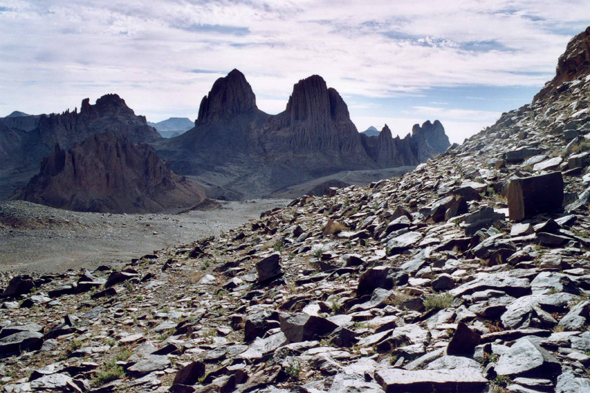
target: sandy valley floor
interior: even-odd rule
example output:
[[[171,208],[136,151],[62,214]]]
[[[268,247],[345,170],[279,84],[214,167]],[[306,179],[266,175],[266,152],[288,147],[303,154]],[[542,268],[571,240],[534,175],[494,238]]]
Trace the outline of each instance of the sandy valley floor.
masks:
[[[116,265],[169,246],[187,244],[200,238],[218,234],[259,217],[261,212],[286,205],[289,201],[278,199],[261,200],[238,202],[222,202],[222,208],[208,211],[193,211],[177,215],[167,214],[124,215],[93,213],[80,213],[56,209],[20,201],[0,202],[0,271],[10,270],[24,272],[30,271],[49,272],[57,272],[84,267],[93,268],[103,264]]]

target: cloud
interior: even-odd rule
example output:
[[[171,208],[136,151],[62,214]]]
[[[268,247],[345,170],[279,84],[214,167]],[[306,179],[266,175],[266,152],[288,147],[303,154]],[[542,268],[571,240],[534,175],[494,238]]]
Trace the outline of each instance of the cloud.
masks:
[[[260,101],[258,106],[270,112],[284,109],[294,83],[312,74],[321,75],[344,96],[362,96],[368,98],[353,109],[365,117],[372,116],[377,107],[368,105],[368,100],[389,97],[419,97],[432,88],[478,85],[500,86],[541,86],[552,77],[557,59],[572,35],[584,29],[590,19],[590,9],[585,1],[531,0],[481,0],[476,2],[416,0],[411,2],[332,0],[238,0],[171,0],[152,2],[137,0],[115,1],[89,0],[0,0],[0,97],[10,97],[11,108],[0,106],[3,111],[21,110],[33,113],[59,111],[78,105],[81,98],[117,91],[138,111],[157,121],[168,112],[177,115],[183,108],[191,111],[185,116],[194,116],[200,101],[223,71],[237,68],[245,73]],[[459,116],[472,117],[475,122],[491,120],[492,113],[469,113],[457,108],[440,114],[450,120],[470,121]],[[411,116],[422,116],[436,112],[432,107],[412,105],[405,110],[415,111]]]

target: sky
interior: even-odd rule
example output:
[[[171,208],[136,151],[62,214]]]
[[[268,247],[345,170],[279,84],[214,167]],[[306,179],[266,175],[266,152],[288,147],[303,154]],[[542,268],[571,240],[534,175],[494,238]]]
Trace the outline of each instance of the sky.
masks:
[[[314,74],[320,75],[343,96],[355,124],[360,132],[372,125],[380,129],[387,123],[394,134],[405,136],[414,124],[437,119],[442,122],[452,142],[458,143],[495,122],[501,113],[531,102],[533,97],[554,74],[558,58],[571,38],[590,25],[590,0],[361,0],[277,0],[271,1],[149,0],[0,0],[0,116],[5,116],[15,110],[36,114],[74,110],[86,96],[93,102],[106,93],[118,93],[135,112],[155,122],[171,117],[196,118],[200,101],[215,81],[236,67],[245,74],[256,95],[259,109],[274,114],[283,111],[295,82]]]

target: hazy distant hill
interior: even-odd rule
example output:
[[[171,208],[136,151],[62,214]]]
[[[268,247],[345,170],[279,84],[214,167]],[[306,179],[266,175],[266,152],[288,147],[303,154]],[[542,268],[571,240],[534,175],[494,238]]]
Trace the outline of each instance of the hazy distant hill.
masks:
[[[149,125],[157,129],[158,131],[163,137],[168,138],[174,137],[180,135],[194,127],[194,122],[187,118],[173,117],[166,120],[156,123],[148,122],[148,126]]]
[[[34,130],[38,126],[40,118],[40,115],[30,115],[23,112],[17,111],[13,111],[12,113],[4,118],[0,118],[0,122],[1,122],[9,128],[15,130],[26,131],[26,132]]]
[[[380,132],[378,129],[373,126],[370,126],[368,129],[360,133],[370,137],[375,136],[379,136]]]

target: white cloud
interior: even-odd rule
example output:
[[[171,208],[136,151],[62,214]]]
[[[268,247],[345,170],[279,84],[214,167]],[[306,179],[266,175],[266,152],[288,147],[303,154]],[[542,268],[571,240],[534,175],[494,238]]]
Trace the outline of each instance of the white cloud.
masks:
[[[186,109],[186,116],[195,117],[201,99],[208,91],[215,79],[234,68],[244,71],[260,101],[259,108],[271,112],[283,111],[294,83],[312,74],[321,75],[344,96],[353,94],[367,97],[418,96],[428,88],[440,86],[489,85],[498,86],[541,86],[552,75],[558,57],[570,37],[560,31],[583,30],[590,19],[590,8],[585,1],[533,0],[482,0],[477,2],[416,0],[411,2],[332,0],[278,1],[249,0],[237,1],[175,0],[159,1],[45,0],[0,0],[0,72],[0,95],[7,104],[0,106],[0,114],[17,109],[32,113],[58,111],[78,105],[82,98],[117,92],[140,113],[159,121],[167,112],[176,114]],[[475,122],[488,121],[493,115],[484,111],[472,113],[456,108],[440,114],[450,120],[467,117]],[[424,106],[412,115],[436,114],[436,109]],[[216,71],[220,73],[193,73],[194,69]]]

